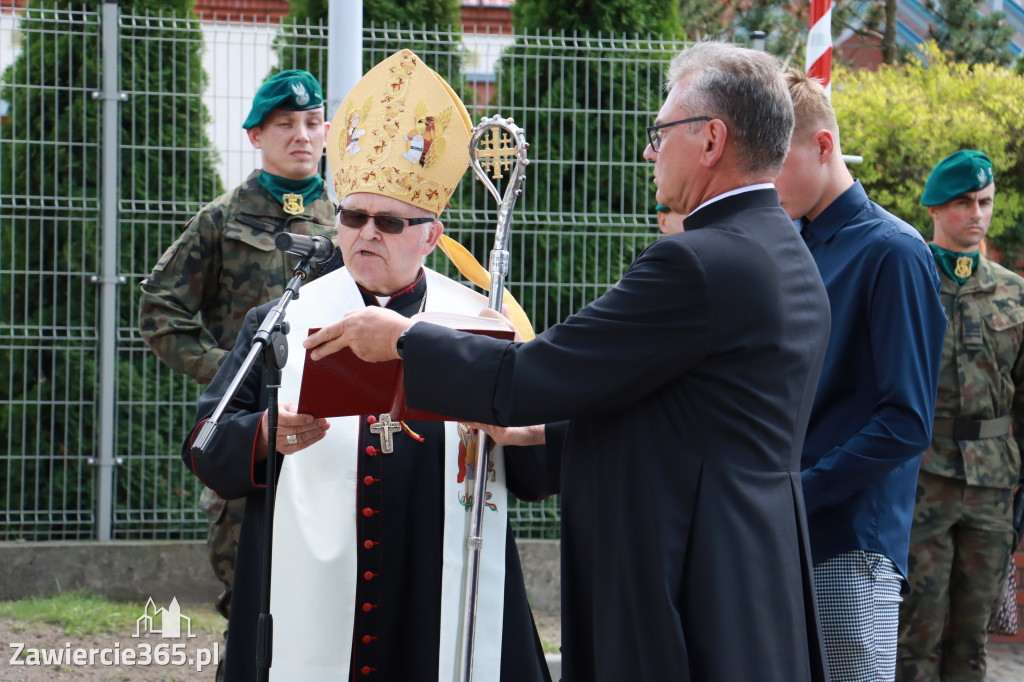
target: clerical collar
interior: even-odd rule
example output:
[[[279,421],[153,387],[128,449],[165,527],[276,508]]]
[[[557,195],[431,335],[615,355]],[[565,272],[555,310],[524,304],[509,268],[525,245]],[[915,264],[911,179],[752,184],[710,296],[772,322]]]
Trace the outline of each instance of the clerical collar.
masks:
[[[976,251],[972,253],[959,253],[947,250],[934,244],[929,244],[937,265],[940,270],[959,285],[964,284],[972,275],[979,261],[980,251]]]
[[[426,287],[425,272],[421,269],[415,281],[408,286],[388,297],[377,295],[368,291],[363,286],[358,287],[366,306],[380,305],[381,298],[387,302],[383,306],[407,316],[410,316],[418,312],[425,301]]]
[[[301,215],[305,210],[305,206],[318,198],[322,191],[323,185],[323,179],[318,175],[314,175],[308,178],[300,180],[294,180],[275,175],[262,170],[257,180],[276,201],[281,204],[285,212],[291,215]]]

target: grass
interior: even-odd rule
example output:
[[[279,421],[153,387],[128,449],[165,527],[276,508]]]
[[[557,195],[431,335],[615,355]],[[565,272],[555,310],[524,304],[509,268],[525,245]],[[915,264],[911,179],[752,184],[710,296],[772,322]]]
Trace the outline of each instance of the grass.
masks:
[[[62,628],[65,635],[78,636],[97,634],[121,634],[135,631],[137,619],[143,614],[145,602],[116,602],[81,591],[63,592],[51,597],[36,597],[15,601],[0,601],[0,618],[9,619],[22,626],[37,623],[55,625]],[[209,603],[204,605],[183,607],[183,613],[191,618],[193,631],[219,632],[224,629],[224,620]],[[157,608],[167,605],[157,604]]]
[[[80,590],[60,593],[50,597],[36,597],[15,601],[0,601],[0,618],[14,621],[16,629],[38,623],[59,626],[65,635],[77,637],[102,634],[122,634],[135,632],[137,618],[142,615],[145,604],[141,602],[115,602]],[[191,619],[193,632],[204,631],[218,633],[225,629],[225,621],[209,603],[197,606],[186,606],[181,611]],[[541,644],[545,653],[559,653],[559,645],[542,639]]]

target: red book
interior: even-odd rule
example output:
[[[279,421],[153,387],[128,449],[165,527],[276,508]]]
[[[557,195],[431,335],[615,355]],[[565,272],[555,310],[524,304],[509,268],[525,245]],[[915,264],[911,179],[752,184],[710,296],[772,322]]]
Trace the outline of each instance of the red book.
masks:
[[[316,361],[311,360],[307,349],[300,391],[298,412],[324,418],[343,416],[379,414],[389,411],[393,419],[406,421],[429,420],[446,420],[443,416],[409,408],[405,401],[403,364],[400,360],[372,363],[361,361],[347,348]],[[509,340],[513,340],[514,332],[500,320],[439,312],[422,312],[412,317],[412,321],[436,324],[463,331]],[[310,328],[309,334],[316,332],[320,328]]]

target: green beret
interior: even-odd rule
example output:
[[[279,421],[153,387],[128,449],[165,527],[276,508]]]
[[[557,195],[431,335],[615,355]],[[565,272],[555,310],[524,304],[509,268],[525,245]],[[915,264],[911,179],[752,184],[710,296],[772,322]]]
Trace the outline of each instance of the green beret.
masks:
[[[670,208],[664,205],[658,204],[656,204],[656,211],[659,212],[663,212],[670,211]]]
[[[991,160],[984,153],[974,150],[960,150],[946,157],[935,166],[927,180],[920,204],[926,206],[934,206],[943,204],[966,193],[981,190],[993,182],[993,166]]]
[[[323,107],[324,103],[321,87],[311,73],[301,70],[285,70],[274,75],[261,86],[254,97],[252,107],[243,125],[246,130],[259,126],[273,110],[278,109],[289,111],[305,111]]]

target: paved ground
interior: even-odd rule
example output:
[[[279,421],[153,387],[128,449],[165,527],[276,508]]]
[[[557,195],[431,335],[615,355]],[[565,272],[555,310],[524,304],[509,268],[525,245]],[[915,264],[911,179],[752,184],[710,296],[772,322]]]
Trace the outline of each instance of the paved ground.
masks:
[[[1024,682],[1024,644],[1014,644],[998,643],[989,645],[990,662],[986,682]],[[561,657],[556,654],[549,654],[547,658],[552,680],[557,682],[560,678],[561,670]]]
[[[1024,644],[990,643],[988,647],[989,659],[987,682],[1024,682]]]
[[[1024,682],[1024,644],[1010,643],[990,643],[988,648],[989,652],[989,664],[986,682]],[[536,618],[539,633],[547,651],[556,650],[560,642],[559,621],[557,615],[548,615],[538,614]],[[561,657],[556,653],[547,653],[549,668],[553,682],[559,680],[561,671]]]

